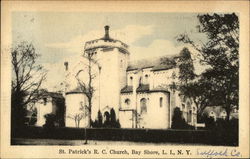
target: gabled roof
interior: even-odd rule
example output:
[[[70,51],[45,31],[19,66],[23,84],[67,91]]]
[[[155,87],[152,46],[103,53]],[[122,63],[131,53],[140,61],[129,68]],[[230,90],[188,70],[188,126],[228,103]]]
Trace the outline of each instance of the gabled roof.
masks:
[[[42,98],[45,98],[50,97],[55,98],[59,98],[63,99],[64,98],[62,94],[57,92],[51,92],[45,91],[44,93],[43,91]]]
[[[160,87],[151,89],[150,91],[149,86],[149,84],[141,84],[141,86],[140,84],[136,90],[136,92],[143,92],[147,93],[158,92],[162,92],[169,93],[168,89],[166,88]],[[133,87],[131,86],[126,86],[121,89],[121,93],[132,93],[133,91]]]
[[[148,92],[149,90],[149,84],[143,84],[139,85],[139,86],[136,90],[136,92]]]
[[[140,60],[130,61],[127,68],[127,71],[137,70],[139,69],[152,68],[152,71],[165,70],[170,69],[175,67],[176,66],[170,63],[167,63],[166,60],[174,60],[178,58],[178,56],[171,56],[167,55],[169,56],[164,56],[151,58],[143,59]]]
[[[174,68],[176,66],[170,65],[164,65],[160,64],[162,65],[157,65],[152,68],[152,71],[155,71],[166,70]]]
[[[220,114],[222,111],[226,111],[224,110],[226,109],[221,106],[207,106],[203,111],[203,113],[207,115],[212,111],[218,116],[220,116]]]
[[[125,87],[121,89],[121,93],[131,93],[133,91],[133,87],[131,86],[125,86]]]
[[[170,93],[167,88],[162,88],[158,87],[160,88],[154,88],[151,90],[149,91],[152,92],[161,92]]]

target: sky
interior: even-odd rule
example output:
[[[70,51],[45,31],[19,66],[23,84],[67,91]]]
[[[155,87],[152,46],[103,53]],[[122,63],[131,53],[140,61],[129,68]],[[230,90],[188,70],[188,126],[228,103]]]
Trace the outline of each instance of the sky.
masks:
[[[185,45],[176,41],[176,37],[183,33],[188,33],[194,39],[204,39],[204,35],[199,34],[196,30],[196,26],[198,25],[197,14],[191,13],[136,13],[117,13],[107,12],[103,13],[85,12],[17,12],[12,13],[12,35],[13,45],[14,45],[22,41],[26,41],[30,42],[35,46],[37,53],[41,55],[38,60],[38,63],[42,65],[48,72],[44,87],[51,89],[62,81],[64,76],[64,61],[77,61],[83,52],[85,42],[91,40],[103,37],[104,33],[104,25],[110,25],[110,37],[112,38],[120,40],[129,45],[130,60],[134,60],[159,56],[178,54]]]

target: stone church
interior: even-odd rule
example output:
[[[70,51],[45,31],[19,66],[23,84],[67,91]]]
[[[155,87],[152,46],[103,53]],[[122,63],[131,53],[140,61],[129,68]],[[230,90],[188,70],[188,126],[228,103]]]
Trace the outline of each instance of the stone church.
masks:
[[[91,75],[91,80],[94,90],[92,100],[91,119],[95,120],[99,111],[103,114],[107,113],[113,108],[122,128],[148,128],[163,129],[170,128],[174,108],[179,107],[182,111],[184,117],[188,124],[195,125],[197,116],[197,110],[194,104],[190,99],[186,98],[173,88],[174,84],[178,84],[178,67],[165,61],[178,61],[178,55],[174,56],[166,56],[155,58],[132,61],[129,60],[130,54],[128,45],[119,40],[114,39],[109,36],[109,26],[105,26],[105,34],[102,38],[89,41],[85,43],[83,55],[79,57],[79,62],[75,63],[65,62],[65,92],[64,92],[66,108],[65,119],[65,127],[75,127],[75,120],[73,120],[79,113],[87,110],[82,110],[82,106],[89,104],[85,94],[84,95],[78,82],[88,85]],[[87,117],[84,116],[80,123],[80,127],[88,127],[90,123]],[[93,59],[91,61],[85,57],[90,54]]]

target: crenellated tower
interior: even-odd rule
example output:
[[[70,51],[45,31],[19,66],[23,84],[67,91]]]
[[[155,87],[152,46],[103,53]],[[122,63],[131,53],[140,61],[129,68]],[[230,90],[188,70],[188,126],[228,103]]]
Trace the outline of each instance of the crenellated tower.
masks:
[[[105,32],[103,37],[99,39],[89,41],[85,43],[84,52],[85,56],[88,54],[92,54],[95,63],[99,68],[99,72],[97,76],[96,75],[96,80],[98,80],[98,83],[96,83],[96,90],[93,102],[92,113],[95,117],[99,108],[101,112],[109,111],[109,109],[114,108],[118,118],[119,109],[120,105],[120,91],[123,86],[126,85],[126,70],[128,65],[129,57],[128,45],[119,40],[114,39],[110,37],[109,32],[109,26],[104,26]]]

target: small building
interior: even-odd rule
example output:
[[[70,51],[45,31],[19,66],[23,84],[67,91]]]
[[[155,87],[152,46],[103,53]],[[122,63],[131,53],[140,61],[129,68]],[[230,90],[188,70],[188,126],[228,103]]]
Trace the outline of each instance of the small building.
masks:
[[[25,125],[32,126],[36,124],[37,120],[37,109],[36,108],[33,110],[26,110],[25,121]]]
[[[221,106],[207,106],[203,111],[203,115],[206,117],[212,117],[215,121],[219,119],[226,119],[227,116],[226,109]],[[238,119],[238,110],[235,108],[234,107],[230,114],[230,118],[228,119],[236,118],[234,119]]]
[[[53,114],[55,118],[55,126],[60,127],[64,127],[65,125],[65,101],[63,95],[60,93],[51,92],[47,92],[43,95],[42,99],[35,103],[35,106],[37,110],[37,119],[36,126],[42,126],[44,125],[46,121],[45,116],[47,114]]]

